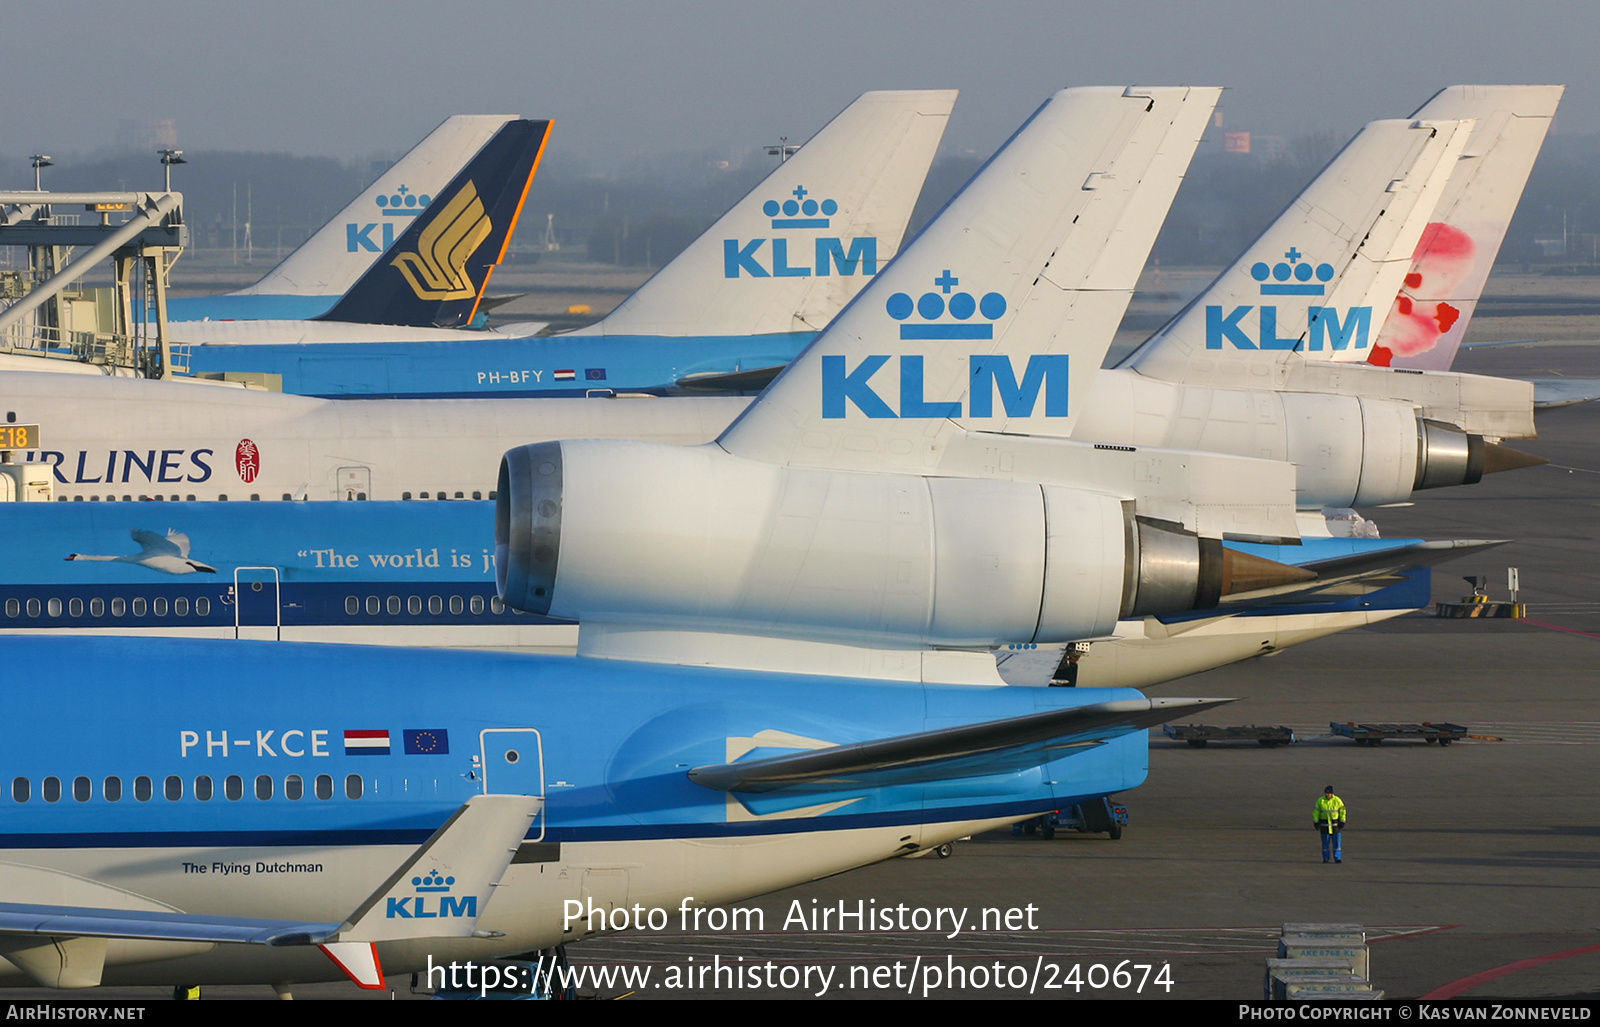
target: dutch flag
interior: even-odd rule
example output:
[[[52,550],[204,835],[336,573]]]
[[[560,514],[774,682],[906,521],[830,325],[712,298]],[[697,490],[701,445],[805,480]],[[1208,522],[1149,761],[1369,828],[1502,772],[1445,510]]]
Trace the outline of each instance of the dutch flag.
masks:
[[[390,755],[390,736],[388,730],[345,730],[344,736],[345,755]]]

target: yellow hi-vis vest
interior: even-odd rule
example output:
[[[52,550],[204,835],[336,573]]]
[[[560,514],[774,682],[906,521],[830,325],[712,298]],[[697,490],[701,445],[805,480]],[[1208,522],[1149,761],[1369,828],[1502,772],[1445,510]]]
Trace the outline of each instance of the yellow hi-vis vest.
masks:
[[[1346,820],[1346,805],[1337,795],[1323,795],[1316,800],[1314,811],[1314,821],[1325,828],[1329,828],[1334,823]]]

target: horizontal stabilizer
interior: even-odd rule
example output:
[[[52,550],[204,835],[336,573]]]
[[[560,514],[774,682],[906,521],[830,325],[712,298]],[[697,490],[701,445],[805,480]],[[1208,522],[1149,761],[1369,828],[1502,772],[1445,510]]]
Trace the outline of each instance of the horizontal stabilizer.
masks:
[[[1239,592],[1223,597],[1221,607],[1268,605],[1304,601],[1309,594],[1370,579],[1373,589],[1382,587],[1389,582],[1379,580],[1407,569],[1429,567],[1469,554],[1506,544],[1509,540],[1444,540],[1416,542],[1388,548],[1374,549],[1301,564],[1300,569],[1314,572],[1314,577],[1302,582]]]
[[[1557,378],[1553,379],[1527,379],[1534,387],[1534,408],[1539,409],[1550,409],[1590,402],[1600,398],[1600,379]]]
[[[977,724],[756,760],[698,767],[689,771],[690,780],[710,789],[740,793],[766,793],[782,789],[835,790],[980,776],[1040,765],[1071,754],[1072,750],[1158,724],[1175,716],[1190,715],[1234,700],[1165,698],[1114,701]]]
[[[677,382],[678,387],[692,392],[758,392],[778,376],[784,365],[777,365],[726,373],[694,375],[686,376]]]

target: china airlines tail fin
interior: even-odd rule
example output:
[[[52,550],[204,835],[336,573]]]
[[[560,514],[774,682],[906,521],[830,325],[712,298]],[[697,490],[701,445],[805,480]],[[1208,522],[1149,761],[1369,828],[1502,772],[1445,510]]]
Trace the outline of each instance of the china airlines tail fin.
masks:
[[[1472,122],[1391,120],[1368,124],[1225,273],[1122,363],[1147,376],[1194,385],[1237,384],[1242,375],[1255,387],[1280,385],[1291,354],[1337,361],[1364,361],[1374,337],[1374,306],[1381,317],[1400,288],[1418,240],[1470,135]]]
[[[955,90],[868,92],[856,100],[602,321],[571,333],[577,335],[725,336],[819,331],[896,254],[956,98]]]
[[[255,284],[228,295],[322,295],[334,298],[349,290],[424,207],[507,123],[516,119],[513,115],[456,115],[445,120],[305,242]]]
[[[773,463],[861,470],[932,471],[951,437],[973,431],[1065,436],[1125,311],[1129,298],[1220,92],[1214,88],[1069,88],[1048,100],[901,254],[720,437],[720,445],[735,455]]]
[[[428,327],[465,327],[473,321],[495,266],[503,259],[547,141],[550,121],[515,120],[504,124],[466,167],[435,195],[417,197],[419,212],[385,253],[320,320]]]
[[[1564,91],[1562,86],[1523,85],[1519,86],[1453,86],[1440,91],[1412,116],[1422,120],[1475,119],[1476,125],[1412,257],[1411,268],[1367,359],[1373,364],[1423,370],[1448,371],[1457,352]]]

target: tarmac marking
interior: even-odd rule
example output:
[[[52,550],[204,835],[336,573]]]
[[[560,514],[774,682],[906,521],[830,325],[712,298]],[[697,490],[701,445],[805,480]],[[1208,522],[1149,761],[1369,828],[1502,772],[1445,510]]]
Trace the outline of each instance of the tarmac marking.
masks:
[[[1528,619],[1524,619],[1524,623],[1547,629],[1594,639],[1600,639],[1600,634],[1559,626],[1545,622]]]
[[[1556,953],[1525,959],[1474,974],[1450,983],[1421,996],[1420,1000],[1440,1000],[1449,999],[1489,981],[1551,962],[1600,951],[1600,943]]]

